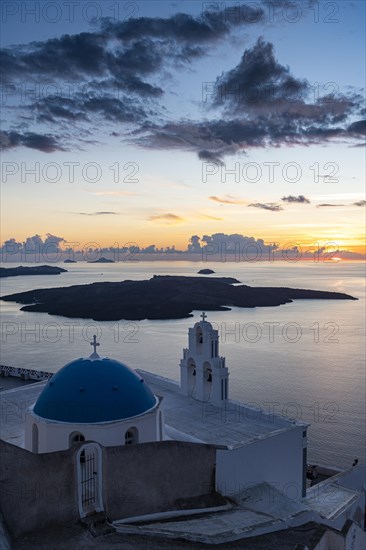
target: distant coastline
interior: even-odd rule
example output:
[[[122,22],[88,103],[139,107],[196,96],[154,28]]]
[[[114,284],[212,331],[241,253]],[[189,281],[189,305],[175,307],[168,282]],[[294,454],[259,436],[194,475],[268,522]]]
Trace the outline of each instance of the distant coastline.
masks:
[[[39,266],[21,266],[12,268],[8,268],[0,267],[0,278],[8,277],[23,276],[46,275],[57,275],[67,271],[67,270],[56,266],[43,265]]]
[[[199,254],[149,254],[145,253],[114,260],[105,264],[116,265],[116,266],[131,265],[146,262],[166,262],[179,264],[183,262],[188,262],[199,265],[208,266],[230,264],[240,264],[249,265],[258,264],[265,265],[288,264],[292,265],[297,264],[333,265],[341,263],[349,263],[366,264],[366,258],[322,258],[318,259],[310,258],[290,258],[285,259],[281,257],[255,259],[239,258],[228,254],[224,256],[219,254],[207,256],[203,256]],[[90,261],[81,257],[76,257],[76,259],[71,261],[64,261],[69,258],[48,259],[47,257],[39,259],[33,258],[30,254],[28,258],[15,257],[3,259],[0,254],[0,263],[1,267],[26,265],[33,266],[46,263],[51,264],[56,266],[65,264],[69,266],[86,264],[91,265],[100,265],[102,262],[94,261]]]

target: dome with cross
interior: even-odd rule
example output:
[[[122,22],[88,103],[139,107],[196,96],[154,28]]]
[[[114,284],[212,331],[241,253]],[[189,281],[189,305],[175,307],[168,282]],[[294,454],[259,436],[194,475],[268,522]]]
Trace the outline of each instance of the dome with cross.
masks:
[[[92,343],[94,350],[88,358],[80,358],[70,362],[54,374],[38,397],[33,410],[36,415],[44,419],[61,422],[78,423],[93,423],[108,422],[135,417],[141,415],[154,408],[158,402],[156,397],[138,373],[124,364],[116,360],[100,357],[96,351],[98,344],[95,336]]]

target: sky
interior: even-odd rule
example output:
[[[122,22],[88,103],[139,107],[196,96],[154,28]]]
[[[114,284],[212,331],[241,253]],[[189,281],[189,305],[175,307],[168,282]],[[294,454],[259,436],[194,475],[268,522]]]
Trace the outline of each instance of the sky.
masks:
[[[81,0],[60,2],[1,2],[1,54],[2,68],[1,99],[1,242],[25,242],[37,235],[45,242],[49,234],[65,247],[69,242],[82,249],[88,242],[103,247],[135,243],[142,248],[154,244],[157,248],[172,246],[185,251],[191,237],[239,234],[283,246],[295,242],[309,250],[318,245],[330,250],[333,242],[353,259],[364,253],[365,207],[365,3],[361,1],[317,1],[183,2],[85,2]]]

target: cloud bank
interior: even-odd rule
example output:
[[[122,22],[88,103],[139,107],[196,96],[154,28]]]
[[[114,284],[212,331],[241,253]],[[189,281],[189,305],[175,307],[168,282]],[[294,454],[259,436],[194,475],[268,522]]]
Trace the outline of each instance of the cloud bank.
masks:
[[[92,31],[18,45],[3,49],[0,54],[5,89],[13,101],[8,110],[11,121],[0,141],[2,148],[26,147],[48,153],[69,150],[79,143],[95,139],[95,128],[109,136],[151,149],[191,151],[202,161],[222,164],[226,156],[256,148],[298,145],[325,144],[334,140],[345,140],[358,147],[366,131],[361,95],[355,92],[333,94],[318,98],[311,97],[311,88],[307,79],[299,78],[276,58],[273,44],[260,37],[253,46],[245,48],[237,65],[213,80],[210,101],[201,103],[205,115],[194,119],[178,119],[168,112],[164,104],[166,92],[160,82],[173,81],[178,70],[193,67],[197,60],[210,57],[213,47],[249,25],[263,28],[266,23],[266,2],[220,9],[208,5],[207,10],[199,16],[177,13],[169,17],[141,17],[120,22],[106,18]],[[17,87],[17,81],[56,87],[56,93],[40,97],[26,106]],[[275,9],[281,9],[285,2],[281,0],[275,3]],[[72,82],[78,82],[76,89],[69,87]],[[14,103],[18,100],[18,109],[14,111]]]

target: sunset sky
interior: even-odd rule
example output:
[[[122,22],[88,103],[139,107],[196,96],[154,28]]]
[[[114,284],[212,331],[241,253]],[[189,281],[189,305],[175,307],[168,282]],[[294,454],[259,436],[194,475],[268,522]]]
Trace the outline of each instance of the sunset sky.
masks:
[[[236,233],[278,243],[298,242],[307,246],[335,242],[340,248],[363,254],[365,214],[365,58],[365,3],[361,1],[315,2],[311,0],[264,2],[89,2],[3,2],[2,9],[2,228],[1,243],[13,238],[21,243],[33,235],[53,234],[70,243],[98,243],[101,247],[134,242],[141,246],[186,248],[191,236]]]

